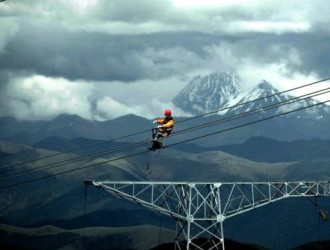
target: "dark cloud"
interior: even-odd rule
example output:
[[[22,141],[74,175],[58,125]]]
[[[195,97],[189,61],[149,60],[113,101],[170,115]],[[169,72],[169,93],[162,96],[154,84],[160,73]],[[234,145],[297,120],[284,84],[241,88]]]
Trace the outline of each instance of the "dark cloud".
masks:
[[[33,73],[57,77],[64,77],[70,79],[100,80],[129,82],[144,79],[157,79],[177,74],[182,74],[186,70],[198,68],[202,65],[201,61],[209,56],[205,51],[203,47],[218,43],[218,37],[193,33],[176,33],[137,35],[113,35],[101,33],[81,31],[68,32],[55,26],[47,27],[37,27],[32,24],[24,24],[11,42],[5,47],[6,53],[0,54],[0,67],[9,70],[24,70]],[[182,56],[187,56],[188,53],[195,61],[183,60]]]
[[[89,106],[82,106],[82,113],[91,118],[90,111],[102,106],[102,110],[95,111],[103,114],[110,107],[117,107],[122,113],[145,109],[141,107],[154,105],[155,110],[165,105],[164,98],[168,103],[170,98],[195,75],[217,70],[231,70],[239,74],[243,72],[246,84],[251,85],[256,84],[259,79],[276,80],[302,78],[324,78],[329,76],[330,51],[327,6],[323,1],[291,1],[285,5],[273,0],[242,1],[236,0],[215,2],[210,6],[206,6],[203,1],[194,3],[205,6],[191,6],[188,1],[162,0],[142,0],[133,2],[129,0],[97,0],[65,1],[15,0],[0,6],[0,77],[1,103],[0,115],[12,113],[14,105],[17,113],[23,114],[23,110],[38,117],[38,108],[44,103],[35,95],[24,97],[28,89],[19,88],[20,81],[41,88],[44,94],[61,93],[55,88],[42,88],[43,84],[54,84],[58,81],[62,88],[69,84],[70,98],[80,100],[89,100]],[[138,97],[131,99],[137,102],[128,103],[123,93],[128,92],[127,85],[132,93],[138,93]],[[166,100],[159,92],[159,86],[165,87],[169,85],[176,87],[166,89]],[[63,105],[47,114],[54,114],[66,109]],[[101,86],[109,86],[106,92],[96,89]],[[103,117],[114,117],[111,111]],[[54,98],[55,104],[62,98]]]
[[[23,70],[38,74],[60,77],[64,77],[69,79],[104,80],[133,80],[138,78],[138,64],[129,58],[132,48],[123,38],[121,43],[118,38],[100,34],[92,34],[84,32],[75,32],[71,33],[54,29],[52,30],[45,29],[36,31],[31,26],[18,33],[14,39],[6,46],[6,53],[0,54],[0,67],[4,69],[13,70]],[[132,70],[125,70],[126,67]]]
[[[10,77],[8,73],[9,72],[3,71],[5,70],[0,70],[0,117],[4,116],[8,116],[8,106],[6,105],[8,101],[8,99],[6,91],[6,87],[9,81]]]
[[[309,34],[303,34],[294,36],[290,36],[284,39],[291,47],[297,50],[301,58],[301,65],[292,65],[292,69],[298,71],[306,73],[311,72],[316,72],[321,78],[325,78],[330,76],[330,70],[329,66],[330,62],[330,34],[318,33],[313,33]]]
[[[10,70],[29,71],[33,73],[50,76],[67,78],[72,80],[77,79],[131,82],[146,79],[160,79],[173,75],[184,75],[202,68],[210,67],[210,61],[217,57],[226,64],[225,60],[211,48],[223,47],[239,60],[245,58],[257,63],[273,63],[286,61],[292,70],[314,71],[323,75],[328,72],[324,65],[328,60],[327,53],[329,49],[327,41],[329,35],[325,34],[319,35],[315,29],[308,33],[273,34],[270,27],[269,34],[245,31],[231,33],[231,29],[246,29],[244,22],[274,18],[279,14],[275,11],[281,11],[285,17],[289,11],[274,3],[269,5],[264,4],[238,5],[237,1],[225,8],[202,9],[198,11],[194,10],[175,9],[169,1],[142,0],[134,4],[126,0],[102,1],[82,1],[79,8],[77,1],[73,2],[60,1],[56,3],[45,3],[38,1],[31,1],[29,6],[23,1],[18,5],[14,14],[23,17],[17,21],[20,29],[5,47],[6,53],[0,53],[0,68]],[[135,34],[132,30],[124,32],[124,26],[115,26],[116,22],[126,23],[131,28],[140,24],[146,24],[155,23],[161,27],[165,24],[172,27],[172,31],[165,31],[147,32],[149,28],[144,28]],[[304,65],[291,65],[290,59],[286,58],[287,52],[295,49],[304,62]],[[46,11],[35,19],[28,20],[34,15],[34,9],[42,8]],[[109,27],[97,32],[98,25],[106,25],[108,21]],[[70,13],[74,8],[78,9],[77,13]],[[284,29],[285,24],[280,23],[279,28]],[[218,31],[214,31],[215,23],[218,27]],[[234,20],[240,21],[238,27]],[[79,26],[80,21],[85,28]],[[120,28],[115,33],[114,28]],[[197,23],[197,28],[192,27]],[[237,65],[231,65],[232,69]]]

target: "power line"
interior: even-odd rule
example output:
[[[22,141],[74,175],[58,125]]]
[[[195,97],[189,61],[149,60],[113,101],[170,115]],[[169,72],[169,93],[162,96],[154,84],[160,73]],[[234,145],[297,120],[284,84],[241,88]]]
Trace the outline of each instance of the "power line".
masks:
[[[300,101],[323,94],[327,93],[330,91],[325,92],[323,91],[330,89],[330,87],[320,90],[316,91],[297,97],[285,100],[285,101],[270,105],[261,107],[261,108],[242,113],[229,117],[224,118],[226,119],[220,119],[200,125],[176,132],[174,135],[182,134],[206,127],[212,126],[217,124],[236,119],[246,116],[258,113],[259,112],[276,108],[281,106],[290,104],[295,102]],[[34,172],[40,169],[49,169],[59,167],[76,162],[83,160],[100,156],[110,153],[122,150],[140,145],[148,142],[148,140],[134,143],[124,146],[106,150],[100,152],[94,153],[76,158],[48,164],[31,169],[24,170],[17,173],[12,173],[7,175],[3,175],[0,179],[1,180],[12,178]]]
[[[329,81],[330,77],[324,79],[313,82],[293,88],[280,92],[279,92],[263,97],[252,100],[242,103],[237,104],[223,108],[192,117],[184,119],[180,121],[177,121],[176,124],[203,117],[212,114],[216,113],[248,104],[259,101],[264,99],[269,98],[286,93],[296,90],[314,85],[323,82]],[[9,168],[41,160],[69,153],[83,149],[115,141],[144,133],[151,131],[149,130],[142,130],[144,131],[137,132],[112,139],[99,142],[80,147],[62,152],[57,153],[50,155],[18,163],[11,165],[3,167],[5,168]]]
[[[108,160],[98,163],[77,168],[60,172],[55,174],[52,174],[36,178],[28,180],[15,183],[3,186],[0,187],[0,190],[3,189],[16,186],[33,182],[49,178],[64,174],[65,174],[81,170],[92,167],[107,163],[127,158],[137,156],[148,152],[150,151],[143,151],[145,152],[141,152],[133,154],[126,156],[119,157],[114,159]]]
[[[250,122],[233,127],[206,134],[201,136],[196,137],[189,139],[184,140],[179,142],[173,143],[165,147],[170,147],[187,142],[200,139],[203,138],[217,134],[248,126],[261,122],[275,118],[295,112],[299,111],[324,104],[330,101],[330,99],[328,100],[311,105],[303,107],[293,110],[289,111],[279,114],[271,116],[261,119]],[[116,158],[85,166],[69,170],[64,171],[54,174],[52,174],[24,181],[14,183],[2,186],[0,186],[0,189],[3,189],[16,186],[18,185],[25,184],[48,178],[49,178],[60,175],[77,171],[88,168],[94,167],[103,164],[115,161],[132,157],[144,154],[150,152],[148,151],[143,151],[141,152],[132,154]]]
[[[295,112],[303,110],[309,108],[314,107],[319,105],[324,104],[330,101],[330,99],[328,100],[304,107],[301,107],[301,108],[289,111],[276,115],[264,118],[254,121],[243,124],[233,127],[210,133],[202,136],[194,137],[196,138],[187,139],[183,141],[175,143],[173,143],[165,147],[168,147],[180,144],[182,143],[196,140],[213,135],[229,131],[239,128],[245,127],[256,123],[261,122],[275,118]]]
[[[330,92],[330,87],[328,88],[327,88],[310,93],[297,97],[292,98],[285,101],[265,106],[252,110],[237,114],[232,116],[226,117],[222,119],[218,119],[214,121],[202,124],[186,129],[173,133],[173,135],[177,135],[182,134],[189,132],[193,130],[197,130],[203,128],[213,126],[222,123],[241,118],[255,114],[265,111],[277,108],[283,106],[314,97],[325,94]],[[324,91],[327,90],[329,91]],[[310,95],[313,94],[315,95]],[[305,98],[300,98],[303,97]]]
[[[261,107],[261,108],[245,112],[221,119],[217,119],[217,120],[193,127],[176,132],[173,136],[180,134],[187,133],[199,129],[212,126],[232,120],[259,113],[259,112],[276,108],[285,105],[291,104],[295,102],[300,101],[330,92],[329,91],[325,92],[323,91],[330,89],[330,87],[324,89],[316,91],[300,96],[285,100],[285,101]],[[132,143],[128,145],[110,149],[90,154],[72,159],[65,160],[36,167],[32,169],[27,169],[19,172],[1,176],[0,180],[6,180],[20,176],[35,172],[38,170],[42,169],[46,170],[55,168],[59,167],[80,161],[101,156],[106,154],[115,152],[138,146],[145,143],[150,140],[140,141],[141,142]]]
[[[228,109],[230,109],[234,108],[248,104],[272,97],[290,92],[296,90],[307,87],[323,82],[329,81],[330,80],[330,76],[329,78],[327,78],[313,82],[303,85],[293,88],[283,91],[279,92],[263,97],[262,97],[255,99],[242,103],[237,104],[223,108],[219,109],[206,113],[189,118],[182,120],[181,122],[183,122],[194,119],[206,116],[212,114],[224,111]],[[179,122],[175,122],[178,123],[180,123]]]
[[[0,180],[3,180],[17,177],[23,175],[29,174],[41,169],[46,170],[66,165],[84,160],[101,156],[107,154],[119,151],[141,145],[149,141],[147,139],[146,141],[142,141],[134,143],[124,146],[106,150],[99,152],[94,153],[79,157],[72,159],[65,160],[40,166],[34,168],[21,171],[17,173],[14,173],[6,175],[1,175]]]
[[[103,144],[112,142],[118,140],[126,138],[137,135],[143,133],[151,131],[149,129],[147,130],[138,132],[127,135],[122,136],[114,139],[101,141],[99,142],[87,145],[73,149],[61,152],[60,152],[46,156],[34,159],[33,159],[19,163],[7,166],[2,167],[4,168],[9,168],[37,161],[42,160],[49,158],[54,157],[65,154],[84,149],[91,147],[97,146]]]

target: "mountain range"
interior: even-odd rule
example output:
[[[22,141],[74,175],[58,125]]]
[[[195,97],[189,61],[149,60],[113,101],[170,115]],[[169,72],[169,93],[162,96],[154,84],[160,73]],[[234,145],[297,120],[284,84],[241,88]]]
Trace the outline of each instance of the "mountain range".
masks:
[[[238,116],[231,116],[211,115],[197,118],[175,117],[176,124],[172,133],[165,143],[168,144],[181,143],[177,146],[184,145],[187,140],[199,146],[211,147],[214,146],[242,143],[254,136],[261,136],[272,139],[286,141],[290,141],[302,139],[310,140],[315,138],[324,139],[330,139],[329,116],[325,116],[321,119],[301,116],[299,118],[293,115],[289,116],[280,116],[274,119],[266,119],[273,114],[266,113],[257,113],[252,115]],[[15,143],[33,146],[48,138],[50,140],[54,136],[52,143],[61,143],[54,140],[61,140],[55,137],[61,137],[69,141],[73,139],[77,140],[81,137],[90,139],[91,144],[95,140],[112,140],[114,144],[125,142],[137,142],[146,140],[151,138],[152,121],[144,118],[133,115],[128,115],[115,119],[103,122],[95,121],[89,121],[75,115],[63,115],[50,121],[23,121],[12,118],[0,118],[0,130],[3,131],[0,135],[0,139]],[[75,145],[63,145],[63,150],[75,147]]]
[[[203,77],[197,76],[173,99],[173,103],[179,108],[198,116],[195,117],[176,117],[174,109],[174,116],[176,123],[173,135],[177,132],[178,136],[172,136],[171,140],[174,142],[188,140],[194,137],[201,137],[205,135],[207,139],[192,140],[192,143],[204,146],[214,146],[241,143],[253,136],[262,136],[277,140],[314,139],[312,138],[330,139],[330,129],[328,125],[330,121],[330,106],[321,103],[311,97],[299,99],[286,93],[281,93],[265,80],[258,84],[250,92],[242,93],[240,85],[240,78],[224,72],[217,72]],[[123,137],[120,141],[137,141],[144,140],[149,137],[152,126],[152,121],[135,115],[127,115],[107,121],[92,121],[86,120],[76,115],[67,115],[63,114],[50,121],[32,121],[20,120],[10,117],[0,117],[0,139],[22,144],[32,145],[51,136],[59,136],[69,140],[75,138],[83,137],[93,140],[104,140],[117,139]],[[288,113],[297,109],[303,110]],[[212,138],[206,135],[215,134]],[[146,133],[135,133],[141,131]]]
[[[240,77],[227,72],[216,72],[205,76],[197,76],[192,79],[187,86],[180,91],[177,96],[174,97],[172,101],[177,107],[188,113],[195,115],[199,115],[215,111],[220,111],[216,114],[227,115],[233,115],[242,114],[250,111],[259,109],[282,103],[287,102],[285,105],[281,105],[272,109],[272,111],[267,113],[277,114],[282,112],[310,106],[314,105],[320,102],[307,95],[300,98],[300,100],[293,96],[286,93],[282,93],[265,80],[263,80],[249,92],[243,92],[240,85],[241,81]],[[321,119],[330,114],[330,106],[321,104],[314,108],[307,109],[302,112],[297,112],[293,114],[296,117],[308,117],[317,119]],[[320,92],[311,95],[321,94]],[[259,115],[266,112],[262,111]]]
[[[265,99],[259,98],[280,93],[269,82],[263,81],[248,93],[242,93],[239,78],[228,73],[219,73],[196,77],[172,100],[179,108],[196,115],[217,111],[204,117],[175,117],[176,124],[172,133],[165,141],[166,148],[158,152],[126,157],[146,150],[151,134],[152,121],[135,115],[128,115],[107,121],[88,121],[76,115],[62,115],[50,121],[24,121],[9,117],[0,117],[0,247],[11,249],[37,249],[50,242],[50,249],[117,249],[150,249],[161,243],[167,243],[173,239],[175,223],[172,218],[166,218],[149,210],[90,187],[85,189],[83,179],[101,179],[133,181],[215,181],[219,182],[256,181],[274,181],[329,180],[330,148],[329,107],[323,104],[314,109],[297,112],[262,121],[258,121],[292,108],[285,106],[269,109],[263,108],[294,98],[284,93]],[[245,249],[289,249],[312,241],[329,240],[330,229],[326,222],[320,221],[314,200],[299,198],[277,202],[225,221],[225,238],[247,244]],[[319,208],[330,212],[328,198],[317,200]],[[295,107],[309,106],[318,102],[312,99],[298,101]],[[240,116],[252,110],[260,110],[252,115]],[[131,148],[132,143],[146,141]]]
[[[68,235],[69,231],[84,227],[92,228],[104,236],[104,231],[96,228],[107,226],[114,227],[115,233],[131,231],[134,226],[150,224],[148,225],[159,226],[159,216],[127,201],[116,198],[89,187],[87,196],[84,195],[82,180],[87,179],[175,181],[278,181],[307,179],[312,180],[328,180],[330,175],[329,165],[330,160],[328,156],[330,140],[301,140],[289,142],[283,142],[261,137],[252,137],[246,143],[208,148],[193,144],[176,148],[163,150],[159,155],[151,154],[148,158],[151,174],[146,174],[147,160],[144,155],[106,163],[102,163],[118,156],[136,152],[143,150],[143,146],[137,147],[133,151],[108,154],[102,156],[85,158],[77,162],[52,168],[42,168],[36,173],[20,176],[13,179],[1,181],[1,186],[15,183],[79,168],[84,165],[88,168],[63,175],[12,187],[0,194],[1,206],[0,228],[9,228],[4,224],[16,226],[10,235],[16,237],[17,231],[28,232],[26,228],[33,228],[31,232],[36,232],[36,228],[50,225],[65,229]],[[327,224],[321,223],[321,234],[315,232],[317,213],[311,202],[297,201],[280,202],[275,205],[229,220],[226,224],[225,236],[240,242],[257,244],[272,248],[283,249],[280,241],[291,247],[319,239],[327,239]],[[55,162],[74,159],[79,156],[72,153],[64,153],[56,157],[26,164],[5,168],[13,163],[50,156],[62,150],[64,145],[75,147],[92,144],[90,139],[81,138],[69,140],[58,137],[50,137],[36,144],[44,148],[39,148],[2,141],[0,151],[5,155],[0,159],[1,167],[1,176],[28,170]],[[174,230],[174,221],[168,218],[162,218],[162,230]],[[303,230],[293,230],[301,220],[301,216],[305,218],[304,223],[311,225]],[[143,241],[142,236],[130,234],[130,241]],[[320,200],[320,207],[325,210],[330,209],[326,200]],[[277,222],[266,230],[262,225],[271,224],[275,217]],[[94,152],[92,148],[86,148],[83,154],[87,155]],[[278,159],[266,149],[265,145],[269,145],[269,150],[276,153]],[[89,229],[85,232],[86,238],[90,237]],[[254,228],[254,233],[248,233],[250,228]],[[97,166],[87,167],[96,163],[101,163]],[[94,145],[103,141],[93,141]],[[164,237],[164,243],[170,238]],[[107,148],[107,143],[101,147]],[[297,204],[301,207],[297,211]],[[277,230],[277,234],[270,230]],[[312,147],[314,152],[309,152]]]

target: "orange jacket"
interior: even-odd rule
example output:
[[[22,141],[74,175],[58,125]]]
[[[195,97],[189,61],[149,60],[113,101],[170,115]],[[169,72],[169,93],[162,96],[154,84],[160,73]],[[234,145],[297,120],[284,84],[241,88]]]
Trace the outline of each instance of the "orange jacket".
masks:
[[[170,118],[166,118],[158,119],[156,121],[157,123],[162,125],[162,127],[168,131],[171,131],[174,125],[174,120],[171,116]]]

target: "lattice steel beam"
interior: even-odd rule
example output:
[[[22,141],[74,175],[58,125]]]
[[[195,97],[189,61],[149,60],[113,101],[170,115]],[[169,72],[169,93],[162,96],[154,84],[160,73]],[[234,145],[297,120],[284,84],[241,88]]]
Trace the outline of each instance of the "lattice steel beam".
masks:
[[[327,181],[309,181],[287,182],[238,182],[234,183],[226,182],[138,182],[116,181],[88,181],[84,183],[93,185],[121,198],[127,199],[158,211],[164,214],[174,217],[177,221],[177,228],[176,247],[179,249],[204,249],[199,243],[197,246],[196,239],[203,237],[210,239],[203,244],[207,244],[207,249],[219,249],[220,245],[225,250],[224,242],[223,221],[226,219],[278,200],[290,197],[330,196],[330,183]]]

